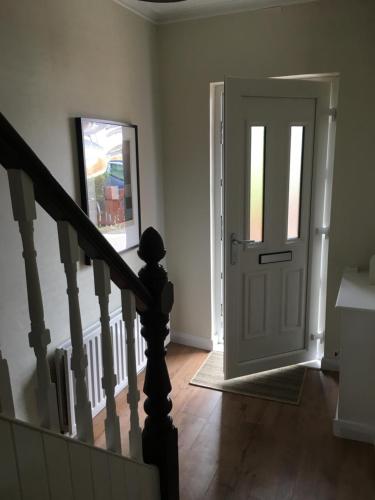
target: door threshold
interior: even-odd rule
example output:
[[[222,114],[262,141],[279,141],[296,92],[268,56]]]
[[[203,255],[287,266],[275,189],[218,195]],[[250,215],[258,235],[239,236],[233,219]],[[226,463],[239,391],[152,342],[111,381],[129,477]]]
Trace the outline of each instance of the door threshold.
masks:
[[[308,368],[311,368],[320,370],[321,368],[321,360],[319,359],[314,359],[316,360],[311,360],[306,362],[300,363],[299,364],[299,365],[304,366]]]
[[[222,343],[217,342],[216,339],[213,339],[213,351],[224,352],[224,344]]]

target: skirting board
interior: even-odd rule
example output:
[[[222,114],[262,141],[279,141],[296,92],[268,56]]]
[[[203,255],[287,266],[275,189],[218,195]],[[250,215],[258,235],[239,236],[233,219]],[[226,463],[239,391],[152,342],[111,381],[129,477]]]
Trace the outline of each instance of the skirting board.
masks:
[[[375,427],[351,421],[347,421],[339,419],[336,417],[333,421],[333,432],[335,436],[347,439],[370,443],[375,445]]]
[[[195,336],[189,334],[171,331],[170,336],[171,334],[171,342],[201,349],[208,351],[213,351],[213,343],[212,339]]]
[[[340,371],[340,362],[339,358],[335,358],[323,357],[321,361],[321,370],[334,371]]]

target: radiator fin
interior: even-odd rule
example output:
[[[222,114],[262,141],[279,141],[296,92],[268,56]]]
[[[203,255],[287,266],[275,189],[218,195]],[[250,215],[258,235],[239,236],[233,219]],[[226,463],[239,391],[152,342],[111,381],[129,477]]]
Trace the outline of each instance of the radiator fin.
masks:
[[[101,382],[103,376],[101,358],[101,326],[99,321],[83,332],[84,347],[88,357],[87,378],[88,391],[92,409],[92,417],[96,416],[105,406],[105,396]],[[57,348],[59,362],[56,368],[60,374],[57,385],[59,401],[59,410],[61,422],[61,430],[75,436],[76,431],[75,414],[74,415],[75,396],[73,374],[70,368],[70,362],[72,351],[72,346],[70,339]],[[114,362],[114,368],[117,379],[117,384],[115,390],[115,396],[127,386],[126,347],[126,333],[121,308],[110,314],[110,323]],[[138,373],[143,370],[146,364],[145,349],[145,343],[143,338],[140,334],[140,324],[137,316],[135,323],[135,336],[137,369]]]

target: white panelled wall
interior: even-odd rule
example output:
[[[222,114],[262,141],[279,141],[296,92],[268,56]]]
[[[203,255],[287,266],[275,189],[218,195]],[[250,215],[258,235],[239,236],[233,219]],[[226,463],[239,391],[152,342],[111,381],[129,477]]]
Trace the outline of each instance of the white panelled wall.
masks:
[[[47,431],[18,421],[8,419],[0,414],[0,488],[1,498],[5,500],[93,500],[118,500],[131,499],[156,500],[160,499],[158,473],[156,468],[135,462],[126,458]]]

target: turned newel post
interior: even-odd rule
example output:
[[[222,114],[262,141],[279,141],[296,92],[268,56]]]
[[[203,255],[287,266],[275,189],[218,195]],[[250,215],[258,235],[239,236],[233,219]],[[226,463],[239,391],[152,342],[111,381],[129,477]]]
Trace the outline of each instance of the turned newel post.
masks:
[[[139,248],[138,255],[147,264],[139,271],[139,278],[153,296],[153,304],[145,311],[139,311],[142,325],[141,333],[147,343],[147,362],[144,386],[144,392],[147,396],[144,406],[147,415],[142,436],[144,462],[155,465],[159,468],[162,500],[179,500],[178,455],[178,434],[170,415],[172,404],[170,397],[171,385],[165,359],[166,350],[164,344],[168,331],[169,314],[173,304],[173,285],[168,280],[167,273],[159,262],[165,255],[163,240],[157,231],[149,227],[142,235]]]

